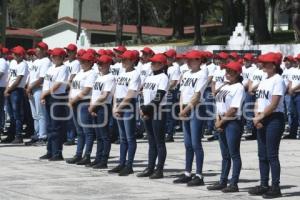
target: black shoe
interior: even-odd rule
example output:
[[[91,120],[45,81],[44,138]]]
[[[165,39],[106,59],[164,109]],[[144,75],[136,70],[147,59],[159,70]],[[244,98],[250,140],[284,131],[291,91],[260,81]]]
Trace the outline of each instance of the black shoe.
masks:
[[[267,186],[257,186],[252,188],[247,192],[251,195],[256,196],[260,196],[264,194],[269,191],[269,187]]]
[[[192,180],[187,183],[187,186],[190,187],[199,186],[203,186],[204,184],[203,178],[201,179],[200,177],[196,176],[194,176]]]
[[[247,135],[249,136],[245,136],[245,140],[256,140],[258,138],[256,136],[252,135]]]
[[[264,193],[262,197],[265,199],[270,199],[277,198],[282,196],[281,191],[279,186],[275,187],[276,186],[272,186],[265,194]]]
[[[47,158],[47,160],[53,157],[52,156],[52,155],[47,153],[47,154],[44,155],[39,158],[41,160],[46,160]]]
[[[75,164],[79,165],[86,165],[91,163],[90,156],[84,156],[80,161]]]
[[[164,178],[163,170],[159,169],[155,170],[155,172],[148,178],[151,179],[160,179]]]
[[[185,184],[192,180],[192,179],[191,175],[190,177],[185,175],[186,174],[183,174],[179,176],[180,177],[176,179],[172,182],[175,184]]]
[[[154,172],[154,170],[152,169],[147,168],[141,172],[137,174],[137,177],[147,177],[151,176]]]
[[[26,146],[30,146],[34,144],[39,140],[36,139],[32,139],[29,141],[24,143],[25,145]]]
[[[283,139],[297,139],[297,136],[296,135],[292,135],[291,134],[283,136]]]
[[[15,138],[12,136],[8,136],[7,138],[1,141],[1,143],[6,143],[7,144],[12,142],[12,140],[13,142]]]
[[[135,137],[137,138],[135,139],[142,139],[144,137],[143,133],[139,133],[138,134],[137,133]]]
[[[148,135],[146,134],[143,138],[143,140],[148,140]]]
[[[208,190],[221,190],[227,187],[227,184],[222,184],[218,182],[212,185],[207,187]]]
[[[119,173],[119,176],[127,176],[134,173],[133,169],[130,167],[126,167],[128,166],[124,167]]]
[[[239,189],[237,185],[230,185],[225,188],[221,190],[223,191],[221,192],[226,193],[230,193],[239,192]]]
[[[94,162],[90,162],[90,163],[85,165],[85,167],[93,167],[101,162],[97,160],[92,161]]]
[[[46,139],[39,139],[39,140],[31,145],[35,146],[43,146],[47,144]]]
[[[207,141],[211,142],[210,141],[218,140],[214,137],[216,136],[211,136],[207,138]]]
[[[107,172],[111,173],[118,173],[122,170],[123,170],[125,166],[121,165],[119,165],[117,166]]]
[[[64,159],[62,155],[55,155],[57,156],[53,156],[53,157],[48,160],[50,161],[63,161]]]
[[[107,168],[107,163],[101,163],[101,162],[97,164],[92,167],[94,169],[107,169],[108,167]]]
[[[75,145],[75,141],[68,141],[63,144],[66,146],[70,146]]]
[[[169,143],[174,142],[174,139],[172,135],[168,135],[166,138],[165,142]]]
[[[83,158],[80,156],[75,155],[73,158],[67,159],[66,158],[66,163],[71,164],[75,164],[81,160]]]
[[[13,144],[23,144],[23,138],[19,136],[18,136],[10,143]]]

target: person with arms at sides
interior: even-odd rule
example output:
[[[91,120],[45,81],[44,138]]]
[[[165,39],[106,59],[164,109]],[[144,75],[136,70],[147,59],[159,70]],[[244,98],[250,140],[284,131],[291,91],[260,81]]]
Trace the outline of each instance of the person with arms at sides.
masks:
[[[144,121],[145,127],[148,137],[149,150],[148,151],[148,165],[146,169],[142,172],[137,174],[137,177],[148,177],[151,179],[159,179],[164,177],[163,171],[167,153],[166,149],[165,138],[165,131],[166,113],[164,109],[166,102],[166,94],[168,87],[169,82],[168,77],[166,74],[166,66],[167,58],[162,54],[157,54],[148,60],[153,64],[151,64],[152,74],[146,78],[144,82],[143,89],[144,105],[141,106],[140,111],[141,116]],[[156,160],[158,160],[156,168],[155,167]]]
[[[48,135],[47,146],[47,153],[39,158],[42,159],[49,159],[49,161],[59,161],[63,160],[62,152],[63,148],[63,142],[65,138],[66,129],[65,126],[67,115],[66,116],[67,104],[67,96],[66,91],[67,85],[68,71],[67,67],[63,64],[66,54],[63,48],[54,48],[51,53],[51,58],[53,65],[48,69],[44,78],[43,89],[41,97],[41,103],[45,105],[46,109],[47,119],[47,131]]]
[[[112,57],[105,55],[103,55],[97,58],[97,63],[99,67],[99,72],[93,87],[91,100],[90,105],[88,109],[89,113],[93,116],[93,123],[95,128],[97,144],[97,148],[96,157],[94,161],[86,167],[92,167],[95,169],[103,169],[107,168],[107,164],[110,152],[111,146],[109,135],[109,121],[111,117],[112,113],[112,99],[115,87],[115,78],[110,71],[110,67],[112,62]]]
[[[123,69],[121,61],[120,56],[121,55],[126,51],[127,51],[126,47],[122,46],[119,46],[113,49],[114,55],[113,59],[114,63],[111,67],[111,73],[116,77],[122,72],[125,70]]]
[[[7,137],[3,142],[11,142],[14,144],[19,144],[23,143],[23,138],[22,134],[23,130],[23,114],[24,109],[23,100],[25,92],[24,87],[25,89],[26,82],[28,75],[28,67],[27,63],[24,59],[26,53],[24,48],[20,46],[17,46],[12,49],[12,53],[14,60],[11,61],[9,68],[9,79],[8,84],[4,92],[4,96],[6,97],[7,103],[7,110],[11,111],[7,113],[10,115],[11,127],[15,127],[15,133],[9,133]]]
[[[192,50],[186,54],[187,63],[191,71],[186,72],[183,76],[180,85],[180,89],[181,93],[180,98],[180,110],[179,117],[182,119],[184,136],[185,151],[186,155],[185,160],[185,173],[173,182],[176,184],[186,184],[191,187],[204,185],[203,175],[202,174],[204,157],[204,153],[201,140],[203,135],[203,127],[205,122],[203,118],[205,117],[205,108],[203,96],[205,89],[207,85],[208,77],[208,72],[207,68],[201,68],[202,60],[205,55],[201,52],[196,50]],[[192,168],[194,156],[195,154],[196,160],[196,175],[192,178]]]
[[[80,69],[80,63],[78,59],[77,60],[76,55],[80,57],[81,56],[83,55],[84,49],[82,52],[78,52],[78,53],[82,55],[77,55],[77,47],[75,44],[69,44],[68,46],[64,48],[66,50],[67,54],[67,60],[63,63],[67,66],[69,73],[68,81],[68,85],[67,92],[69,93],[72,82],[75,76],[79,73]],[[67,141],[63,144],[67,146],[75,145],[76,129],[73,121],[73,117],[71,117],[71,118],[67,123]],[[70,110],[68,110],[68,112],[73,112]]]
[[[273,52],[259,56],[259,61],[263,63],[263,71],[267,74],[267,78],[261,81],[256,92],[255,116],[253,122],[258,131],[257,133],[258,151],[260,175],[260,185],[252,188],[248,191],[250,195],[261,195],[267,199],[279,197],[281,196],[280,183],[280,172],[281,170],[279,158],[279,149],[281,138],[283,134],[285,125],[284,118],[284,97],[286,90],[285,84],[283,78],[281,77],[282,71],[280,66],[282,59],[282,55],[279,53],[271,53]],[[269,188],[269,174],[271,170],[272,182],[272,186]]]
[[[227,63],[229,58],[229,56],[228,54],[224,52],[221,52],[217,54],[215,59],[216,61],[216,65],[217,65],[214,73],[211,85],[212,89],[212,92],[213,96],[217,96],[216,95],[222,87],[223,86],[225,85],[227,80],[226,81],[225,73],[226,71],[221,66]]]
[[[136,150],[137,146],[136,142],[135,133],[136,115],[135,117],[136,109],[136,104],[138,91],[140,87],[140,75],[138,71],[134,69],[135,58],[136,60],[135,54],[131,51],[127,50],[120,56],[124,70],[122,73],[120,73],[116,80],[116,87],[114,97],[113,110],[113,114],[117,121],[119,131],[120,145],[120,158],[119,165],[110,170],[109,173],[117,173],[121,176],[127,176],[133,173],[133,164]],[[128,157],[126,162],[127,155]]]
[[[241,63],[232,61],[227,64],[223,65],[226,70],[225,76],[228,81],[227,84],[223,86],[217,94],[215,100],[216,100],[217,114],[216,119],[215,126],[219,134],[219,141],[222,158],[222,162],[221,173],[220,181],[207,188],[209,190],[221,190],[225,193],[238,192],[239,190],[238,185],[240,173],[242,165],[240,153],[240,146],[242,134],[242,125],[241,118],[242,114],[241,109],[245,95],[245,91],[242,82],[242,75],[241,77],[242,68]],[[229,185],[227,186],[228,181],[228,177],[231,167],[231,163],[233,164],[232,169],[232,177]]]
[[[80,72],[75,76],[72,82],[69,97],[69,104],[72,109],[73,113],[73,119],[77,134],[78,139],[77,144],[76,153],[74,157],[66,160],[67,164],[87,165],[91,163],[91,156],[93,144],[95,136],[92,120],[92,115],[88,112],[89,104],[91,99],[92,89],[97,76],[96,72],[92,68],[94,64],[95,60],[95,56],[90,53],[85,53],[79,58],[80,62],[81,68]],[[83,155],[84,147],[85,149],[84,157]]]
[[[28,79],[26,92],[29,100],[32,116],[34,120],[34,135],[31,140],[24,145],[31,145],[39,141],[41,144],[45,143],[47,139],[46,122],[46,110],[45,105],[41,104],[40,98],[42,93],[42,89],[44,78],[48,69],[52,65],[51,61],[48,57],[48,45],[43,42],[39,42],[36,47],[35,54],[37,58],[32,64],[29,68],[29,79]]]

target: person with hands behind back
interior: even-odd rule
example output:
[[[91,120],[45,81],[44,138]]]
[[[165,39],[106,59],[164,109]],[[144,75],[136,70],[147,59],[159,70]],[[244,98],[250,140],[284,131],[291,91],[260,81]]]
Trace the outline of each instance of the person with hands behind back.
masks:
[[[280,183],[280,172],[281,170],[279,158],[279,148],[285,125],[284,114],[284,106],[285,84],[283,78],[281,77],[282,71],[280,67],[282,55],[278,53],[268,53],[260,56],[259,61],[263,63],[263,69],[267,76],[265,80],[261,81],[256,92],[255,116],[253,120],[254,124],[258,131],[257,135],[259,164],[260,172],[260,185],[252,188],[248,191],[250,195],[261,195],[265,198],[275,198],[281,196]],[[270,170],[272,177],[272,187],[269,187],[269,176]]]
[[[242,125],[241,118],[242,114],[241,110],[245,96],[245,90],[242,83],[242,75],[241,77],[242,67],[239,62],[232,61],[222,66],[226,69],[225,75],[227,82],[220,90],[216,95],[216,99],[217,115],[215,125],[219,133],[219,141],[221,152],[222,157],[222,161],[221,174],[220,181],[212,185],[207,187],[208,190],[222,190],[222,192],[227,193],[238,192],[239,190],[238,185],[240,173],[242,165],[240,153],[240,146],[242,134]],[[232,177],[229,185],[227,186],[228,181],[228,177],[231,167],[231,162],[233,163],[232,170]]]

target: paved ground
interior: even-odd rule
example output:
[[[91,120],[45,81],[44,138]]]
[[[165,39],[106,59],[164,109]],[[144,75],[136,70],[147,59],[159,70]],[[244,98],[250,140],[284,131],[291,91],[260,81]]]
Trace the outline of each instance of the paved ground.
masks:
[[[38,157],[45,153],[45,147],[31,147],[6,145],[0,144],[0,200],[20,199],[24,200],[51,199],[58,200],[68,199],[72,200],[93,199],[199,199],[263,199],[260,197],[252,197],[248,195],[246,191],[250,187],[258,184],[259,178],[257,154],[256,150],[257,146],[255,141],[243,141],[241,146],[243,166],[241,174],[240,188],[240,192],[235,194],[224,194],[221,192],[211,192],[206,190],[206,186],[193,188],[189,188],[184,185],[174,185],[172,182],[176,176],[184,170],[184,148],[181,136],[178,136],[175,143],[167,144],[168,154],[166,164],[166,169],[165,178],[160,180],[150,180],[147,178],[138,178],[134,175],[127,177],[119,177],[115,175],[109,175],[106,170],[94,170],[79,166],[73,165],[69,165],[64,162],[51,162],[38,160]],[[283,140],[281,146],[281,154],[280,156],[282,168],[282,191],[284,195],[283,199],[300,199],[300,140]],[[204,170],[205,181],[206,185],[210,184],[219,179],[220,159],[221,159],[218,144],[217,142],[204,142],[205,157]],[[146,141],[139,141],[136,157],[135,168],[136,172],[140,171],[146,166],[147,150],[148,147]],[[109,167],[115,167],[119,150],[118,145],[113,145]],[[64,148],[64,157],[67,158],[72,156],[75,151],[75,146]]]

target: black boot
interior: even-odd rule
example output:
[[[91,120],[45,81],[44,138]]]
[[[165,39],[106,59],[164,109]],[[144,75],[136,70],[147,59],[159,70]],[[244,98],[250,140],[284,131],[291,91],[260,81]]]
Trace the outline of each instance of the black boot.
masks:
[[[73,158],[67,159],[66,158],[66,163],[71,164],[75,164],[81,160],[83,158],[80,156],[75,155]]]
[[[12,142],[13,140],[14,142],[15,137],[11,135],[8,135],[3,141],[2,139],[2,143],[6,143],[7,144]]]
[[[229,185],[229,186],[223,189],[222,190],[223,193],[230,193],[239,192],[239,189],[237,185]]]
[[[94,160],[94,161],[84,166],[87,167],[93,167],[101,162],[97,160]]]
[[[207,187],[208,190],[221,190],[227,187],[227,184],[223,183],[223,184],[219,182],[216,183],[212,185]]]
[[[172,182],[175,184],[185,184],[192,180],[192,176],[187,176],[184,174],[183,174],[179,176],[180,177],[176,179]]]
[[[93,166],[93,169],[107,169],[108,167],[107,166],[107,162],[101,162]]]
[[[23,140],[22,136],[18,136],[20,135],[16,136],[15,139],[10,143],[15,144],[23,144]]]
[[[44,155],[39,158],[39,159],[43,160],[47,160],[53,157],[52,156],[50,153],[48,153]]]
[[[118,173],[122,170],[123,170],[125,166],[123,165],[119,165],[117,166],[112,169],[107,172],[109,173]]]
[[[273,186],[268,190],[269,191],[262,195],[264,196],[261,196],[265,199],[269,199],[278,198],[282,196],[280,187],[278,186]]]
[[[132,167],[125,166],[119,173],[119,176],[127,176],[134,173],[133,169],[132,168]]]
[[[63,154],[60,154],[56,155],[49,159],[49,161],[63,161],[64,159],[62,155]]]
[[[151,176],[154,172],[154,170],[152,169],[147,168],[145,169],[141,172],[137,174],[137,177],[147,177]]]
[[[156,169],[154,173],[148,178],[153,179],[160,179],[164,178],[163,170],[161,169]]]
[[[256,196],[260,196],[268,192],[269,190],[269,186],[257,186],[252,188],[247,192],[251,195]]]
[[[191,187],[198,186],[203,186],[204,185],[204,181],[203,178],[198,177],[200,176],[194,176],[192,180],[187,183],[187,186]]]
[[[75,164],[79,165],[86,165],[91,163],[90,156],[91,155],[87,155],[83,157],[84,158]]]

